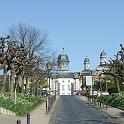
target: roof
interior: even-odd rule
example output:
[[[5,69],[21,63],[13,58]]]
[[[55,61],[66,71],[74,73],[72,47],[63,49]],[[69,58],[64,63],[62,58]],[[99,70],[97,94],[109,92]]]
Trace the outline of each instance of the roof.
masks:
[[[64,47],[62,51],[62,52],[58,57],[58,63],[60,61],[64,61],[69,62],[69,59],[68,54],[67,56],[64,52]]]
[[[87,69],[84,70],[80,73],[83,75],[91,75],[92,71],[93,70]]]
[[[109,67],[109,66],[105,64],[100,64],[102,65],[98,65],[96,69],[97,70],[101,70],[110,68]]]
[[[65,73],[55,73],[53,74],[53,78],[79,78],[80,74],[80,72],[67,72]],[[76,77],[74,76],[77,75]]]

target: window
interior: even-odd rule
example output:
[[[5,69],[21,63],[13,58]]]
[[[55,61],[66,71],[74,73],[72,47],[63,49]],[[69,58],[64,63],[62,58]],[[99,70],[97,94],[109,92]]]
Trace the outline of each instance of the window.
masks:
[[[68,85],[68,90],[71,90],[70,85]]]
[[[64,91],[64,85],[62,85],[62,91]]]

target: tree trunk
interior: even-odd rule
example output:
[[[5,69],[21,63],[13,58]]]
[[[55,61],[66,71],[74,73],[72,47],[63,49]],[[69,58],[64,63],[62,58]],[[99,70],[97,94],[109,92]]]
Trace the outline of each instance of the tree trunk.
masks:
[[[28,91],[28,78],[26,78],[26,83],[25,92],[27,95]]]
[[[22,75],[22,82],[21,83],[22,93],[24,93],[24,75]]]
[[[4,69],[3,74],[3,78],[1,90],[2,94],[5,90],[5,85],[7,77],[7,71],[8,70]]]
[[[11,77],[10,86],[10,92],[13,93],[14,91],[15,79],[15,75],[12,71]]]
[[[118,77],[115,76],[116,83],[117,87],[118,93],[120,93],[120,86]]]

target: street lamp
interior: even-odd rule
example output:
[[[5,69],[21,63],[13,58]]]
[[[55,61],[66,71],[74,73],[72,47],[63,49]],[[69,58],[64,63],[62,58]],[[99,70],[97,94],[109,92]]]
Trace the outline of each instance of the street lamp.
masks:
[[[55,84],[55,100],[56,98],[56,91],[57,93],[56,86],[58,81],[56,79]]]
[[[49,62],[46,64],[48,73],[48,78],[49,80],[48,79],[49,91],[49,96],[50,94],[50,72],[52,68],[52,63]]]
[[[74,74],[74,82],[75,80],[74,84],[75,82],[74,87],[75,85],[74,89],[75,93],[76,91],[76,82],[77,74]]]

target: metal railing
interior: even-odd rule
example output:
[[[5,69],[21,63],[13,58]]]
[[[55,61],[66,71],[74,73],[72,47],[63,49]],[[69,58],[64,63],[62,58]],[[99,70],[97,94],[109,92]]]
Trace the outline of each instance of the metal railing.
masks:
[[[56,95],[49,95],[46,101],[46,113],[49,112],[49,111],[52,107],[56,99]],[[30,113],[27,113],[27,124],[30,124]],[[21,120],[17,120],[16,124],[21,124]]]
[[[46,101],[46,113],[52,108],[53,104],[54,103],[56,99],[56,95],[49,95],[47,100]]]
[[[107,104],[102,100],[97,97],[98,96],[93,95],[92,96],[88,96],[88,101],[96,106],[100,107],[101,109],[101,107],[106,109],[107,111]]]

